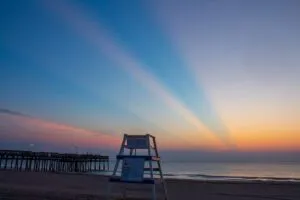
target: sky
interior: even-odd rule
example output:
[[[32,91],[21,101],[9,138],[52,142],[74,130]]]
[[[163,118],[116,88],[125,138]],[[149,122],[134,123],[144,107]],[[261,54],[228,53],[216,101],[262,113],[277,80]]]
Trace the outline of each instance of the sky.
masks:
[[[205,1],[137,0],[125,1],[105,0],[71,1],[3,0],[0,4],[0,147],[7,149],[28,149],[42,151],[102,151],[118,149],[124,133],[131,134],[142,134],[149,133],[157,137],[159,148],[163,151],[190,152],[193,156],[200,152],[232,152],[236,153],[263,152],[300,152],[300,146],[300,36],[300,4],[298,0]]]

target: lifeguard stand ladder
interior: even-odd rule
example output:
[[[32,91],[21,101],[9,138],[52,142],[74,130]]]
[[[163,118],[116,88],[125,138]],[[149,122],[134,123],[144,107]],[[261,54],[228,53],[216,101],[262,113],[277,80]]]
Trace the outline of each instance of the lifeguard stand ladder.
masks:
[[[117,159],[110,181],[108,191],[108,199],[110,199],[110,183],[113,182],[147,184],[152,184],[152,200],[156,200],[156,187],[155,182],[154,175],[159,175],[159,179],[163,186],[165,198],[167,200],[167,192],[165,183],[162,172],[161,165],[156,142],[155,137],[149,134],[143,135],[130,135],[124,134],[123,140],[121,146],[119,153],[116,157]],[[122,161],[121,176],[117,176],[117,171],[119,167],[120,161]],[[145,171],[150,172],[146,178]],[[139,151],[137,154],[137,149]]]

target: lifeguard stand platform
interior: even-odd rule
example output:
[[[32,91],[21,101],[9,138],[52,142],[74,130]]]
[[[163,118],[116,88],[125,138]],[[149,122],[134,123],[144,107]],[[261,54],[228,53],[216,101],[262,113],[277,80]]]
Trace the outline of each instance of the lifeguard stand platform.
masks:
[[[127,184],[131,183],[142,184],[148,184],[152,185],[152,200],[157,200],[156,190],[156,186],[154,176],[158,177],[163,187],[164,192],[165,200],[167,200],[167,193],[166,186],[164,180],[159,156],[156,142],[155,137],[149,134],[143,135],[130,135],[124,134],[123,140],[121,146],[119,153],[116,157],[116,163],[114,168],[113,173],[109,181],[108,195],[108,199],[112,198],[110,192],[112,183],[122,183]],[[120,175],[116,174],[121,163],[122,162]]]

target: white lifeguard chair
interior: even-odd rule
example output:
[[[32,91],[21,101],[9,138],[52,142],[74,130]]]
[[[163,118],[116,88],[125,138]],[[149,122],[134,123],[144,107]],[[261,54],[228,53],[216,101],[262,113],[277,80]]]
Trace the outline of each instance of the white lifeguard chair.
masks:
[[[159,177],[160,183],[162,184],[164,192],[165,200],[167,200],[167,192],[166,185],[164,180],[159,156],[156,142],[155,137],[149,134],[143,135],[130,135],[124,134],[123,140],[121,146],[119,153],[116,157],[116,163],[114,168],[113,173],[109,180],[108,192],[107,196],[109,200],[111,197],[110,191],[111,189],[111,183],[129,183],[144,184],[148,184],[152,185],[152,200],[157,200],[156,190],[156,186],[155,175]],[[117,174],[118,169],[121,162],[122,162],[120,175]],[[147,174],[143,172],[149,172]],[[136,151],[139,150],[139,152]]]

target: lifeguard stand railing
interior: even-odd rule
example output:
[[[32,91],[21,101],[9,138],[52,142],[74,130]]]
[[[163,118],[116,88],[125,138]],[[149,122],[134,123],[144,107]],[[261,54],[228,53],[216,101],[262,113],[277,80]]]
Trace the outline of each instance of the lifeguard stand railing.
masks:
[[[152,185],[152,199],[155,200],[157,199],[156,192],[156,186],[155,175],[158,176],[158,180],[163,186],[165,198],[167,200],[167,191],[163,175],[155,137],[149,134],[143,135],[130,135],[124,134],[123,140],[120,149],[119,153],[116,157],[116,163],[114,168],[113,173],[109,181],[108,198],[110,198],[110,184],[115,182],[122,183],[129,183],[148,184]],[[121,163],[121,175],[116,174]]]

